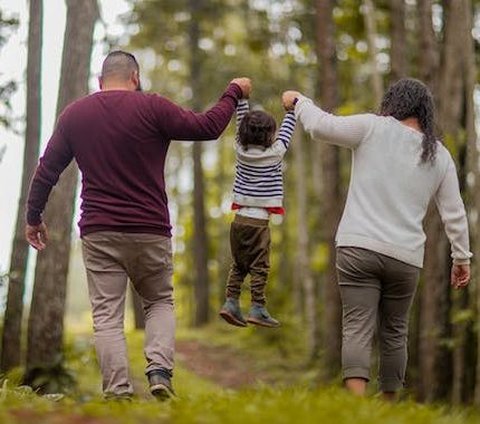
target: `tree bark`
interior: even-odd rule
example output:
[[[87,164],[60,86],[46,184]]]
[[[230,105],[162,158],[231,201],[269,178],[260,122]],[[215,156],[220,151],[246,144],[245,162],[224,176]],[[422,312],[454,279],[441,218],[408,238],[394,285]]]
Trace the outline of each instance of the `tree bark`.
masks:
[[[4,372],[20,365],[22,354],[21,344],[22,334],[23,300],[25,288],[25,281],[29,250],[29,246],[25,238],[25,219],[24,214],[30,181],[36,168],[39,152],[41,124],[41,70],[43,6],[43,0],[30,0],[29,9],[28,55],[27,64],[26,122],[25,143],[23,161],[23,170],[20,195],[17,214],[15,231],[10,262],[8,293],[3,330],[0,370]]]
[[[200,326],[206,324],[209,319],[209,286],[208,263],[208,241],[206,227],[207,223],[205,209],[205,200],[204,177],[202,161],[202,153],[203,147],[200,142],[193,143],[194,187],[193,205],[194,211],[194,259],[196,272],[195,281],[195,309],[194,326]],[[198,45],[200,37],[199,19],[199,15],[203,7],[203,0],[189,0],[191,15],[189,30],[190,56],[190,78],[192,90],[193,102],[192,107],[198,110],[200,107],[200,76],[201,64],[200,51]]]
[[[50,242],[47,249],[39,253],[35,273],[35,278],[28,330],[27,373],[34,368],[54,367],[62,358],[63,326],[66,286],[68,270],[74,203],[78,172],[76,165],[72,163],[63,174],[57,187],[53,190],[44,217],[49,229]],[[62,67],[58,98],[57,115],[72,101],[88,93],[88,82],[94,25],[98,17],[98,8],[96,0],[85,0],[81,2],[74,0],[67,0],[67,16],[62,59]]]
[[[449,314],[442,305],[445,305],[445,287],[447,275],[445,271],[445,267],[441,265],[445,260],[445,253],[448,248],[446,238],[443,233],[443,227],[438,213],[432,204],[426,216],[426,232],[427,236],[425,262],[423,273],[423,284],[420,289],[420,307],[419,324],[418,369],[421,374],[419,378],[418,394],[422,401],[432,401],[439,397],[440,377],[439,373],[440,349],[440,339],[444,334],[443,329],[444,313]]]
[[[391,45],[390,52],[390,78],[392,82],[394,82],[406,76],[408,63],[407,56],[407,38],[405,22],[406,15],[405,0],[390,0]]]
[[[300,281],[303,286],[306,324],[307,328],[307,338],[309,357],[314,360],[318,355],[319,347],[317,319],[317,300],[315,284],[310,267],[307,202],[307,182],[305,172],[305,161],[303,141],[300,132],[296,131],[294,135],[293,144],[294,155],[296,174],[296,182],[297,204],[298,211],[297,218],[297,250],[295,268],[296,270],[294,278]]]
[[[424,284],[421,294],[421,305],[419,369],[422,373],[419,395],[421,399],[431,401],[448,395],[448,388],[452,387],[450,394],[454,400],[462,397],[464,368],[463,335],[458,334],[463,330],[457,325],[451,326],[448,320],[453,311],[461,309],[463,300],[453,297],[453,310],[449,302],[449,269],[450,263],[448,243],[438,211],[432,211],[427,217],[427,251],[424,269]],[[462,95],[461,56],[458,52],[462,51],[462,33],[458,29],[458,22],[462,21],[462,9],[457,1],[456,4],[448,3],[444,15],[444,33],[441,57],[441,64],[436,73],[433,64],[436,60],[436,52],[426,51],[424,56],[431,58],[422,62],[425,69],[421,68],[420,73],[428,78],[427,82],[436,87],[437,99],[438,120],[446,137],[455,139],[459,138],[461,123]],[[458,339],[453,355],[453,363],[449,352],[440,346],[441,339],[450,336]],[[432,31],[424,27],[420,45],[434,49],[435,44]],[[426,22],[431,16],[431,5],[422,4],[420,19]]]
[[[473,38],[471,34],[471,29],[473,25],[473,19],[472,4],[471,0],[465,0],[464,37],[464,68],[465,86],[466,132],[468,151],[468,157],[469,169],[474,177],[474,181],[469,189],[472,208],[478,213],[480,210],[480,192],[478,188],[480,181],[480,176],[479,161],[480,157],[477,145],[477,137],[475,125],[475,105],[473,96],[475,89],[477,71],[475,61],[475,47]],[[475,381],[473,397],[473,402],[477,407],[480,406],[480,338],[478,328],[476,334],[476,342],[477,348]],[[471,237],[474,241],[472,249],[475,258],[480,258],[480,245],[478,225],[478,217],[476,221],[472,220],[470,228],[471,232]],[[471,287],[472,297],[476,306],[477,316],[477,322],[480,311],[480,288],[478,283]],[[478,264],[474,262],[472,280],[477,283],[480,273]]]
[[[471,188],[471,197],[472,205],[477,214],[480,210],[480,193],[478,186],[480,183],[480,176],[479,161],[480,157],[477,145],[477,136],[475,126],[475,107],[473,95],[475,88],[477,71],[475,61],[475,47],[471,32],[467,32],[472,26],[473,17],[471,0],[466,0],[465,15],[465,39],[465,75],[466,105],[466,130],[469,158],[469,168],[473,174],[474,178],[474,183]],[[477,328],[476,337],[476,344],[477,350],[475,383],[473,401],[476,406],[480,406],[480,333]],[[474,241],[473,246],[473,250],[474,258],[480,258],[480,245],[478,225],[478,217],[475,222],[471,222],[471,237]],[[475,301],[478,321],[478,315],[480,312],[480,287],[477,282],[471,289],[472,297]],[[480,271],[478,263],[474,262],[473,277],[473,281],[478,282]]]
[[[417,0],[419,36],[419,78],[432,88],[435,94],[436,89],[435,82],[435,77],[438,73],[439,57],[439,52],[438,45],[433,28],[432,19],[432,0]]]
[[[437,246],[441,238],[445,246],[445,238],[441,237],[442,231],[440,218],[437,212],[431,207],[427,213],[426,222],[426,229],[427,239],[423,283],[419,289],[419,319],[418,330],[419,334],[418,341],[418,369],[421,374],[417,387],[419,398],[425,401],[431,401],[438,397],[436,389],[439,385],[437,367],[439,356],[439,340],[442,332],[439,323],[439,305],[442,294],[442,288],[439,283],[445,276],[434,258],[439,256],[437,249],[442,253],[444,248]],[[419,52],[420,62],[419,77],[434,90],[438,72],[437,68],[439,56],[437,52],[437,47],[432,24],[432,0],[418,0]],[[429,254],[434,255],[430,260]]]
[[[375,8],[372,0],[363,0],[363,12],[366,30],[367,40],[370,58],[371,78],[372,87],[375,106],[379,108],[383,95],[383,82],[381,74],[378,67],[377,57],[378,51],[376,44],[377,28],[375,14]]]
[[[457,151],[465,150],[465,145],[458,146],[458,140],[462,140],[462,112],[465,95],[463,88],[463,54],[458,52],[464,51],[466,41],[462,30],[459,30],[458,22],[464,22],[465,0],[460,0],[453,2],[448,2],[444,11],[445,18],[444,27],[444,47],[440,74],[439,93],[439,113],[445,137],[450,137],[457,142]],[[452,355],[452,381],[451,400],[455,403],[461,402],[464,385],[465,361],[465,336],[466,324],[462,323],[452,323],[452,337],[455,343]],[[464,306],[468,300],[464,296],[469,292],[453,295],[450,316],[454,317]],[[465,178],[464,169],[460,169],[461,175]],[[461,165],[465,165],[459,161]]]
[[[329,248],[329,256],[324,288],[323,344],[325,348],[324,357],[326,378],[331,378],[337,375],[340,368],[341,346],[341,312],[339,292],[336,282],[335,253],[335,235],[340,215],[341,200],[339,154],[338,148],[327,145],[322,145],[320,161],[322,165],[324,197],[326,203],[324,225],[326,229],[326,237]],[[332,111],[338,104],[338,88],[335,41],[335,35],[333,17],[333,0],[316,0],[316,40],[317,54],[319,61],[319,71],[321,102],[323,108],[328,111]]]

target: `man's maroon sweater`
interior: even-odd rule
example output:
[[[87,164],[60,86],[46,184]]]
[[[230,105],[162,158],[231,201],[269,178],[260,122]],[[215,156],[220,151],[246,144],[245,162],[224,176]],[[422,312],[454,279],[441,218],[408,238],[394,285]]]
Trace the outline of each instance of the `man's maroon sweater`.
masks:
[[[82,235],[98,231],[139,232],[158,234],[171,237],[171,229],[165,187],[164,169],[167,151],[171,140],[187,140],[196,141],[217,139],[227,126],[242,95],[239,85],[230,84],[215,106],[204,113],[196,113],[182,109],[164,97],[133,91],[102,91],[85,97],[69,105],[59,117],[55,130],[40,161],[31,184],[27,205],[27,224],[37,225],[42,222],[42,214],[52,188],[57,182],[60,174],[74,158],[82,173],[81,209],[80,230]]]

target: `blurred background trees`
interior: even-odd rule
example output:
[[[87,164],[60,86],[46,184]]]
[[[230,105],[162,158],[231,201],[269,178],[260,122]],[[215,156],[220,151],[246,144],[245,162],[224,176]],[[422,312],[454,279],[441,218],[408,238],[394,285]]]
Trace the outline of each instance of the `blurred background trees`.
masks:
[[[438,132],[455,158],[471,222],[472,250],[480,257],[477,226],[480,201],[477,137],[475,131],[478,70],[480,1],[465,0],[201,0],[131,0],[131,13],[122,17],[129,44],[119,46],[135,53],[140,61],[143,88],[162,94],[187,107],[202,111],[216,100],[233,77],[247,75],[255,81],[251,104],[273,113],[279,123],[283,115],[279,99],[283,89],[296,88],[313,98],[327,110],[342,114],[378,111],[382,88],[404,75],[422,79],[434,89],[438,112]],[[279,356],[301,351],[304,364],[319,370],[314,379],[326,382],[339,379],[340,351],[340,309],[335,273],[334,236],[348,187],[350,152],[312,141],[299,128],[285,164],[286,216],[272,218],[272,270],[268,287],[269,307],[284,324],[279,331],[247,330],[245,338],[259,338],[278,347]],[[216,314],[221,304],[230,260],[228,238],[232,184],[234,173],[233,128],[229,128],[219,141],[199,144],[172,143],[166,169],[172,219],[174,224],[175,278],[178,317],[181,326],[198,326],[217,322]],[[450,250],[434,207],[428,215],[426,262],[411,320],[409,386],[420,400],[442,400],[480,403],[480,290],[475,283],[477,273],[468,291],[453,294],[449,286]],[[59,256],[68,251],[70,227],[51,240],[44,276],[40,279],[38,264],[36,280],[60,290],[66,282],[66,268],[53,272]],[[54,214],[59,225],[71,225],[72,210],[64,208],[61,214]],[[32,309],[30,321],[47,317],[44,308]],[[74,243],[72,261],[74,270],[79,269],[78,249]],[[81,27],[86,32],[93,32],[93,14]],[[84,86],[62,102],[62,106],[86,91]],[[247,284],[242,299],[244,307],[249,302]],[[73,205],[72,190],[63,205]],[[79,12],[72,19],[80,20],[84,14]],[[85,70],[86,61],[75,65]],[[67,1],[70,13],[75,2]],[[57,342],[53,351],[62,353]],[[87,57],[86,44],[81,57]],[[86,81],[84,73],[76,79]]]

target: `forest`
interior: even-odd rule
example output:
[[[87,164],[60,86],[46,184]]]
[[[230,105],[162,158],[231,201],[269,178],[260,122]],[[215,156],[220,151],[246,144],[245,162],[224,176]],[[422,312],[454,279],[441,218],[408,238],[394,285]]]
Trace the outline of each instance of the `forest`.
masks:
[[[25,113],[20,133],[24,143],[22,174],[18,186],[18,203],[0,205],[17,211],[16,224],[5,237],[12,237],[9,261],[0,264],[2,299],[0,303],[0,422],[8,423],[239,422],[353,422],[474,423],[480,420],[480,288],[478,284],[480,189],[480,161],[477,137],[479,100],[477,63],[480,58],[480,0],[127,0],[129,11],[118,16],[122,34],[106,34],[100,42],[104,55],[118,48],[137,56],[143,90],[160,94],[189,109],[202,112],[214,103],[234,77],[248,76],[254,85],[249,102],[272,113],[279,124],[283,116],[281,93],[291,88],[303,92],[326,110],[341,115],[378,111],[383,94],[390,84],[403,77],[415,77],[426,83],[435,95],[437,134],[454,158],[469,221],[473,280],[465,291],[450,288],[450,246],[434,203],[430,207],[425,221],[426,255],[410,319],[407,385],[397,405],[386,404],[377,397],[373,379],[368,399],[357,399],[344,392],[341,381],[341,308],[335,266],[335,234],[348,191],[351,162],[350,151],[314,141],[298,125],[284,163],[285,215],[272,218],[271,270],[267,287],[268,307],[283,324],[279,329],[234,328],[221,321],[217,314],[225,299],[225,286],[231,261],[229,238],[233,182],[235,173],[234,119],[220,139],[203,143],[172,142],[166,162],[166,180],[173,231],[175,297],[177,321],[177,368],[174,383],[180,399],[161,406],[147,394],[142,368],[143,313],[135,292],[130,293],[126,325],[131,365],[138,396],[131,404],[107,404],[101,399],[101,379],[93,346],[90,314],[75,214],[80,176],[76,164],[69,165],[51,195],[43,218],[49,227],[49,247],[34,257],[25,239],[25,206],[30,183],[42,151],[42,96],[57,96],[56,117],[73,101],[98,90],[91,61],[95,29],[103,24],[104,0],[66,0],[66,18],[58,93],[43,92],[41,87],[45,0],[28,0],[27,64],[24,75]],[[0,80],[0,127],[14,132],[10,100],[20,82]],[[21,23],[18,17],[4,12],[0,2],[0,51]],[[0,140],[0,167],[6,163],[9,147],[2,149]],[[248,304],[248,281],[240,302]]]

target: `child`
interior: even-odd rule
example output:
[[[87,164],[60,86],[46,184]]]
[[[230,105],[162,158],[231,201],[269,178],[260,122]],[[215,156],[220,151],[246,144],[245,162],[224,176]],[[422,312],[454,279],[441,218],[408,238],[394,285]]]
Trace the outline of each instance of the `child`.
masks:
[[[288,148],[295,126],[295,115],[291,111],[286,113],[278,134],[275,139],[276,122],[272,116],[262,111],[249,111],[248,100],[243,99],[238,102],[236,121],[237,126],[236,143],[236,173],[233,191],[233,200],[232,209],[237,211],[236,216],[231,225],[230,240],[233,262],[229,275],[226,290],[226,300],[219,315],[232,325],[244,327],[249,323],[266,327],[277,327],[281,324],[270,315],[265,307],[265,288],[270,267],[269,262],[270,239],[269,220],[270,214],[284,214],[282,205],[283,193],[283,183],[282,172],[283,158]],[[239,304],[241,286],[248,273],[251,277],[251,293],[252,305],[246,321],[242,315]]]

